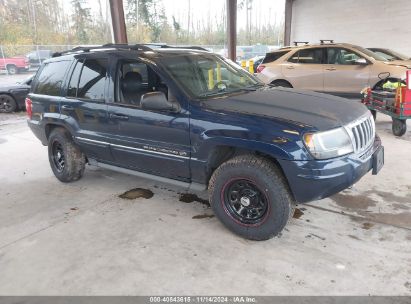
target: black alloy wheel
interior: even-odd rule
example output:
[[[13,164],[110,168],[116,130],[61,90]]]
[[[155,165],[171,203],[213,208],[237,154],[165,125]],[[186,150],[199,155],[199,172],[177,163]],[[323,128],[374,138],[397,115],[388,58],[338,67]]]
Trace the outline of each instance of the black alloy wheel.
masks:
[[[233,219],[244,225],[257,225],[265,220],[269,206],[267,196],[251,181],[246,179],[236,179],[229,182],[223,189],[223,202],[225,208]]]
[[[53,162],[55,167],[58,172],[63,172],[65,165],[65,156],[63,147],[61,143],[57,141],[54,141],[52,145],[52,152]]]

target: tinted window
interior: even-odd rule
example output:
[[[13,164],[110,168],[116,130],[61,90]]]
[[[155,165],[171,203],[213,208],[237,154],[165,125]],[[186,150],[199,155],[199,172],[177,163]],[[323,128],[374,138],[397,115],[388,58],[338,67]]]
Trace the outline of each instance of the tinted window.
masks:
[[[70,65],[71,61],[60,61],[56,62],[47,63],[42,69],[39,75],[36,80],[36,84],[33,92],[37,94],[41,94],[55,96],[60,96],[61,87],[66,71]]]
[[[80,62],[77,62],[72,74],[68,87],[67,94],[67,96],[72,97],[76,97],[77,95],[77,88],[82,67],[82,62],[78,61]]]
[[[323,61],[323,49],[321,48],[310,48],[308,49],[303,49],[298,51],[291,56],[291,58],[287,61],[295,63],[316,64],[321,64]]]
[[[268,63],[273,62],[277,60],[284,55],[290,51],[279,51],[277,52],[267,53],[262,63]]]
[[[80,98],[96,100],[100,100],[104,99],[104,92],[106,76],[107,66],[107,59],[88,59],[84,62],[77,91],[77,97]]]
[[[342,65],[352,65],[356,64],[355,61],[361,58],[359,55],[351,51],[345,49],[339,48],[328,48],[327,51],[327,63],[329,64]]]

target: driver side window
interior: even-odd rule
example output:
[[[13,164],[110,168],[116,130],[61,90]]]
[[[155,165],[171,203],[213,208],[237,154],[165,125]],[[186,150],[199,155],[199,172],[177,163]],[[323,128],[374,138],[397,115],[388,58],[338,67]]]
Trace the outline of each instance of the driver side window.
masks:
[[[361,58],[360,56],[353,52],[345,49],[339,48],[328,48],[327,51],[327,64],[342,65],[355,65],[357,60]]]
[[[154,71],[146,64],[139,61],[122,61],[117,65],[116,82],[116,97],[115,101],[118,103],[132,105],[140,108],[141,97],[146,93],[158,91],[164,93],[167,99],[168,93],[168,87]]]

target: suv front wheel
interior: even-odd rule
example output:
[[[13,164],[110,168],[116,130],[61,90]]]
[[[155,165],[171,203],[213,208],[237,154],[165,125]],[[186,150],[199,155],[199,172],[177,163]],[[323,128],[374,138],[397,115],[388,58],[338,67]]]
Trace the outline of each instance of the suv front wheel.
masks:
[[[54,128],[51,133],[48,140],[48,153],[50,165],[55,176],[62,182],[69,182],[77,180],[81,178],[85,169],[85,157],[73,140],[69,133],[64,128]]]
[[[294,210],[295,203],[288,189],[287,183],[281,172],[272,162],[265,158],[252,155],[241,155],[231,159],[224,163],[215,171],[210,180],[210,202],[215,214],[226,227],[235,233],[243,237],[253,240],[265,240],[273,237],[279,234],[287,223]]]

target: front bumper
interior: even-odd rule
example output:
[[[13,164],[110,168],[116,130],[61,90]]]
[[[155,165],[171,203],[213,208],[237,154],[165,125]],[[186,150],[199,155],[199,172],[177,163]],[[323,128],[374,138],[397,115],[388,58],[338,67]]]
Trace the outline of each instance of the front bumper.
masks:
[[[325,160],[295,161],[278,160],[288,180],[290,188],[297,202],[302,203],[320,199],[330,196],[343,190],[351,186],[372,169],[374,174],[377,174],[384,162],[383,148],[380,138],[376,135],[374,143],[367,151],[360,155],[349,155],[337,158]]]

